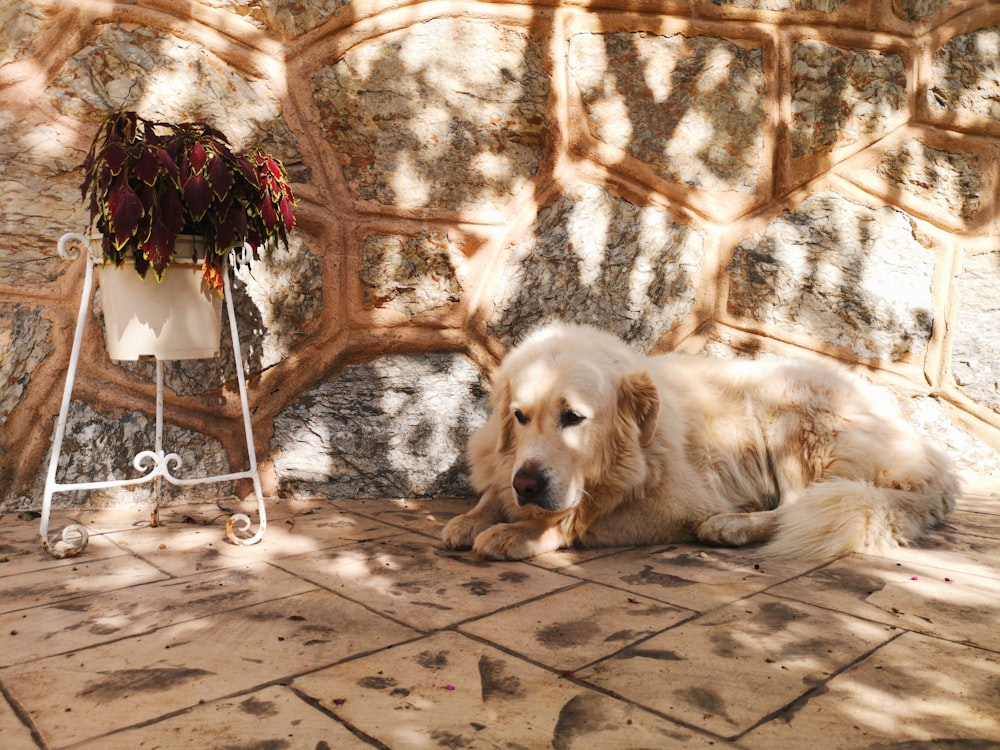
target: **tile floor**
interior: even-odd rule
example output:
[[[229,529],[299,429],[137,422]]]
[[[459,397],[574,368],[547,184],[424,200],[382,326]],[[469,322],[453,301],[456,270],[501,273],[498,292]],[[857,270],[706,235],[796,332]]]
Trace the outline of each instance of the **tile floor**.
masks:
[[[468,501],[274,501],[263,543],[253,547],[234,547],[223,538],[226,515],[218,506],[172,506],[161,510],[162,527],[150,529],[146,509],[56,513],[51,528],[77,518],[92,530],[90,545],[77,559],[53,560],[37,545],[38,522],[15,514],[0,516],[0,749],[25,748],[325,748],[744,748],[1000,748],[1000,483],[972,486],[948,525],[923,546],[885,558],[857,556],[826,562],[771,563],[751,550],[717,550],[690,546],[557,552],[523,563],[491,563],[443,549],[436,537],[444,522],[469,506]]]

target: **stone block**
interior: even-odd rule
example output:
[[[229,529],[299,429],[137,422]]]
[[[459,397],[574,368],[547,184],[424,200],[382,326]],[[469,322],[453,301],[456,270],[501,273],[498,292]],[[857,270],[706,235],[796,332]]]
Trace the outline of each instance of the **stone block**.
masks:
[[[59,257],[55,246],[59,237],[70,231],[86,231],[89,215],[82,205],[79,188],[83,171],[77,168],[84,161],[85,153],[73,147],[65,130],[47,124],[35,125],[7,110],[0,113],[0,132],[5,133],[0,143],[0,241],[0,283],[18,287],[43,288],[74,268],[83,274],[82,264],[71,265]]]
[[[0,308],[0,402],[0,449],[6,438],[4,427],[9,417],[27,391],[33,371],[54,351],[50,336],[52,324],[42,316],[40,308],[17,304],[2,304]]]
[[[931,20],[941,9],[949,4],[948,0],[893,0],[892,5],[893,14],[905,22],[921,22]]]
[[[763,231],[740,242],[727,269],[732,279],[727,309],[731,314],[848,349],[860,357],[896,361],[923,354],[930,338],[933,322],[931,286],[934,264],[933,253],[917,241],[907,215],[893,208],[873,209],[853,203],[836,193],[820,193],[774,218]]]
[[[455,354],[389,355],[367,363],[348,366],[340,377],[311,389],[275,417],[271,446],[279,487],[296,492],[316,492],[335,498],[378,497],[403,497],[469,494],[463,453],[469,434],[486,420],[487,400],[479,373],[465,357]]]
[[[944,213],[960,217],[968,222],[980,210],[982,184],[980,168],[977,157],[970,154],[952,152],[930,147],[915,139],[883,154],[878,167],[878,174],[891,184],[938,206]]]
[[[943,45],[934,56],[929,84],[928,98],[932,108],[1000,120],[1000,25],[980,29],[955,37]]]
[[[791,115],[790,133],[793,159],[826,152],[885,134],[906,119],[906,76],[903,58],[897,53],[858,49],[843,49],[809,38],[792,47],[791,83]]]
[[[394,310],[409,315],[414,315],[440,308],[458,301],[462,294],[462,288],[456,276],[452,258],[455,251],[445,231],[435,231],[412,237],[396,235],[374,234],[367,237],[362,246],[362,267],[360,277],[365,289],[365,303]]]
[[[590,323],[613,331],[649,351],[664,334],[678,325],[694,307],[695,291],[692,281],[704,256],[704,237],[690,226],[677,223],[668,211],[657,207],[642,207],[592,184],[575,184],[554,202],[540,212],[526,239],[507,249],[501,277],[497,280],[491,328],[507,346],[532,329],[551,319]]]
[[[346,13],[353,14],[357,12],[353,0],[284,0],[265,2],[258,0],[200,0],[200,4],[231,12],[262,30],[297,36],[319,27],[332,18],[339,17]]]
[[[456,210],[494,210],[503,206],[524,187],[539,167],[548,123],[549,79],[544,70],[540,46],[523,30],[494,23],[462,19],[435,19],[353,47],[342,59],[321,68],[312,78],[314,99],[321,116],[321,133],[340,155],[342,172],[351,190],[361,199],[398,207]]]
[[[21,0],[9,0],[0,11],[0,66],[28,58],[33,50],[35,40],[44,25],[45,17],[43,11],[32,3]]]
[[[989,253],[966,258],[963,271],[955,279],[956,310],[951,352],[953,373],[957,384],[962,392],[984,407],[1000,414],[1000,300],[997,293],[997,280],[1000,275],[1000,253]]]
[[[592,132],[599,140],[618,148],[650,167],[661,178],[708,190],[756,193],[760,177],[766,122],[764,103],[765,89],[761,47],[744,48],[725,39],[705,36],[659,35],[645,32],[577,33],[569,41],[569,67],[584,104]]]

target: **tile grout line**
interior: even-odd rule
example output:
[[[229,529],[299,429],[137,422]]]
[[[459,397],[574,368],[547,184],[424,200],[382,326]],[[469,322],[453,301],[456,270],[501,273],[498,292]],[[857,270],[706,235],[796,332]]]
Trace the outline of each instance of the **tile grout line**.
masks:
[[[45,742],[44,738],[29,713],[13,695],[9,692],[4,683],[3,674],[6,668],[0,668],[0,698],[6,701],[14,714],[26,729],[28,729],[32,739],[41,750],[49,750],[49,745]]]

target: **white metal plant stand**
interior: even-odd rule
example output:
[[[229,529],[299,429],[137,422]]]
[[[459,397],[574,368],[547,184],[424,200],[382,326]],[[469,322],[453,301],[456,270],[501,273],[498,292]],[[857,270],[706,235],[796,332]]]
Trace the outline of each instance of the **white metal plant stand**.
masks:
[[[254,535],[247,537],[237,536],[236,531],[246,532],[253,525],[250,517],[242,513],[233,514],[227,521],[227,538],[236,545],[253,545],[261,540],[266,528],[266,515],[262,489],[256,459],[241,351],[227,267],[223,273],[224,286],[250,467],[248,471],[196,478],[178,478],[171,473],[181,465],[181,457],[175,453],[165,453],[163,446],[163,360],[156,360],[156,407],[155,440],[153,449],[139,452],[133,459],[133,468],[144,473],[141,477],[61,484],[55,480],[64,439],[72,391],[93,287],[94,266],[102,261],[101,255],[87,237],[78,233],[66,233],[58,241],[58,251],[62,257],[72,260],[80,256],[72,247],[88,248],[84,285],[61,405],[55,431],[45,487],[39,534],[42,546],[53,556],[59,558],[75,557],[84,550],[88,542],[88,530],[80,524],[72,524],[63,529],[60,539],[49,541],[48,528],[53,493],[121,487],[157,482],[151,514],[151,525],[158,526],[159,492],[161,479],[179,487],[244,479],[252,479],[258,506],[259,528]]]

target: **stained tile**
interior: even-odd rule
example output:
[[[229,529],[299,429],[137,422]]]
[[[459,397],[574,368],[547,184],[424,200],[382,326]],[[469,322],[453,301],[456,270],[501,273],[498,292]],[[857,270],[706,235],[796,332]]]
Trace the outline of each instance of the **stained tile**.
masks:
[[[445,550],[439,542],[417,535],[404,533],[366,543],[335,548],[275,561],[276,565],[422,631],[449,626],[574,584],[575,580],[523,563],[481,561],[470,553]]]
[[[686,608],[703,611],[764,590],[816,566],[817,562],[801,561],[774,561],[763,558],[753,549],[725,549],[678,545],[663,549],[641,548],[582,562],[566,572]]]
[[[232,544],[226,537],[226,524],[231,514],[219,510],[202,508],[198,510],[171,510],[163,515],[161,526],[156,528],[144,527],[125,532],[109,533],[107,537],[174,575],[182,576],[198,572],[253,563],[401,533],[400,529],[382,524],[361,515],[339,512],[332,508],[322,508],[268,520],[262,540],[254,545],[241,546]],[[250,531],[257,532],[256,516],[252,516],[254,523]]]
[[[957,512],[949,516],[949,523],[931,533],[917,544],[909,547],[900,547],[885,554],[886,558],[907,563],[967,572],[975,575],[1000,577],[1000,545],[995,540],[1000,534],[1000,517],[986,514]],[[997,528],[990,528],[990,521],[995,524]]]
[[[836,747],[842,750],[897,747],[997,748],[1000,735],[1000,715],[997,690],[1000,685],[1000,656],[994,651],[985,651],[906,632],[786,711],[750,732],[739,744],[749,750],[767,750],[778,747],[812,747],[816,738],[836,737]]]
[[[710,743],[698,734],[629,705],[586,689],[559,675],[521,661],[505,653],[452,632],[444,632],[392,649],[391,658],[378,654],[295,679],[291,687],[312,697],[324,708],[389,748],[545,748],[672,747],[679,743],[686,747],[710,747]]]
[[[476,502],[469,498],[436,498],[432,500],[422,499],[363,500],[341,502],[339,506],[342,510],[359,513],[385,523],[394,525],[438,539],[445,525],[453,518],[472,509]]]
[[[28,713],[49,744],[67,745],[151,720],[157,717],[336,663],[346,657],[372,652],[411,638],[413,632],[329,592],[313,591],[170,626],[150,633],[65,654],[0,669],[0,680]]]
[[[1000,515],[1000,478],[986,478],[976,481],[969,482],[966,486],[962,496],[958,498],[957,507],[960,510],[996,515]]]
[[[106,750],[110,748],[207,748],[327,748],[339,750],[371,750],[371,744],[359,738],[335,719],[311,706],[286,687],[274,686],[253,693],[206,703],[162,721],[126,730],[79,745],[80,750]]]
[[[36,607],[42,604],[77,597],[81,595],[101,593],[168,578],[165,574],[140,559],[122,553],[115,548],[114,556],[102,559],[92,557],[99,549],[91,553],[89,545],[84,555],[54,567],[41,569],[21,574],[0,577],[0,613]]]
[[[32,737],[30,729],[21,722],[12,708],[0,693],[0,746],[6,750],[37,750],[38,746]]]
[[[762,594],[734,603],[661,633],[593,666],[576,672],[577,678],[688,725],[698,727],[722,737],[734,738],[772,713],[802,696],[807,691],[895,635],[892,628]]]
[[[771,589],[770,593],[899,627],[1000,650],[1000,633],[997,628],[1000,617],[1000,579],[991,575],[974,575],[964,571],[978,568],[974,561],[966,560],[959,570],[869,556],[858,555],[838,561]],[[987,565],[979,569],[987,573]]]
[[[84,554],[78,557],[58,559],[49,554],[41,545],[39,519],[25,517],[20,513],[0,513],[0,589],[2,589],[4,577],[34,571],[71,566],[81,561],[91,560],[125,554],[123,550],[99,536],[91,536]],[[50,519],[48,534],[51,543],[57,544],[64,527],[74,520],[60,517]]]
[[[314,586],[266,564],[225,569],[183,579],[170,579],[93,595],[68,599],[49,605],[0,614],[0,636],[9,647],[0,650],[0,666],[21,663],[151,631],[185,621],[313,590]]]
[[[461,625],[461,630],[478,636],[554,669],[571,671],[621,650],[633,643],[666,629],[691,616],[692,612],[619,590],[589,583]]]

